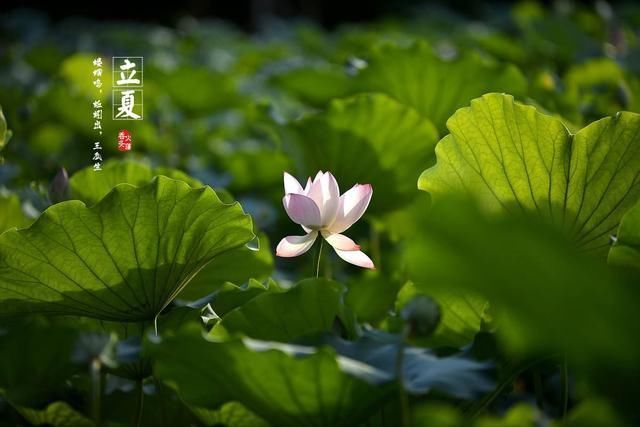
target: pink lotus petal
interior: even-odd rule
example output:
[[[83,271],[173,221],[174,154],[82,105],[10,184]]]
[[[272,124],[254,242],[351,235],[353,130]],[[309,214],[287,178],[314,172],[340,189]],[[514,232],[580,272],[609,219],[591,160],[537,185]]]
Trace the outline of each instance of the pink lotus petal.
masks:
[[[347,229],[357,221],[359,220],[366,210],[370,202],[373,191],[371,184],[365,184],[363,185],[357,184],[340,197],[335,220],[328,228],[332,233],[341,233]]]
[[[320,171],[318,173],[309,186],[309,188],[305,195],[311,198],[315,201],[319,208],[322,204],[322,188],[321,179],[323,175]]]
[[[283,199],[283,203],[286,211],[292,221],[298,224],[304,225],[310,228],[319,228],[321,224],[321,217],[319,209],[313,200],[305,195],[297,194],[286,194]]]
[[[309,197],[311,197],[312,190],[315,193],[320,193],[320,180],[323,175],[323,171],[319,171],[313,179],[309,177],[306,185],[303,193]]]
[[[305,236],[287,236],[280,241],[276,249],[276,255],[280,257],[294,257],[302,254],[308,251],[312,246],[317,236],[317,231],[313,231]]]
[[[324,231],[323,230],[322,235],[327,242],[333,247],[340,250],[347,251],[358,251],[361,247],[348,237],[341,234],[334,234]]]
[[[284,184],[285,194],[303,194],[303,190],[302,187],[296,178],[284,171]]]
[[[335,251],[340,258],[347,262],[364,268],[375,269],[375,267],[372,261],[366,254],[361,251],[346,251],[334,248]]]
[[[332,223],[336,217],[339,201],[340,194],[338,184],[336,180],[330,172],[326,172],[320,176],[313,182],[307,195],[314,200],[320,211],[321,217],[321,224],[324,226]]]
[[[304,195],[307,195],[308,197],[308,192],[309,192],[313,182],[310,177],[309,177],[307,181],[306,185],[303,191],[304,191]]]
[[[334,176],[330,172],[326,172],[322,180],[323,196],[323,208],[321,211],[323,225],[327,225],[333,223],[337,215],[337,211],[339,206],[340,192],[338,183]]]

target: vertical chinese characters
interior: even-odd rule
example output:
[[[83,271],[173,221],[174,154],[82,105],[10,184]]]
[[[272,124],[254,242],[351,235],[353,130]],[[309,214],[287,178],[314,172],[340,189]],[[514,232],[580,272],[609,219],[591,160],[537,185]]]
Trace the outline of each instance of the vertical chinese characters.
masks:
[[[102,134],[103,105],[100,99],[95,99],[92,104],[92,115],[93,129],[97,134],[100,138]],[[103,63],[101,57],[97,57],[93,60],[92,83],[99,93],[98,98],[100,98],[100,94],[102,94],[102,85]],[[101,143],[99,140],[94,142],[92,161],[94,171],[102,170],[101,168],[103,159],[102,156],[102,150]]]
[[[102,147],[100,142],[96,141],[95,143],[94,141],[93,153],[94,171],[103,170],[101,169],[102,157]]]
[[[143,120],[143,80],[144,76],[143,65],[143,57],[113,57],[113,120]]]

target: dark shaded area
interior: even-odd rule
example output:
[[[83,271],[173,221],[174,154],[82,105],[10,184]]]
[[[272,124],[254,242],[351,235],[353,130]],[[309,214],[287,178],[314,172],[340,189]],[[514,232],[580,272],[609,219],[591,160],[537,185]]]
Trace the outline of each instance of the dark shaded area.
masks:
[[[33,0],[7,0],[3,2],[3,9],[26,8],[39,9],[56,22],[71,16],[79,16],[101,20],[130,20],[173,25],[183,17],[190,16],[201,18],[215,18],[229,21],[246,30],[255,30],[262,20],[269,17],[290,18],[307,18],[327,28],[333,28],[345,22],[365,22],[391,16],[408,16],[417,8],[427,5],[441,5],[468,16],[479,16],[489,2],[471,2],[463,0],[448,0],[433,2],[421,0],[355,0],[351,1],[337,0],[246,0],[225,1],[186,0],[160,6],[148,3],[115,2],[111,3],[91,2],[53,2]],[[505,7],[512,2],[504,0]],[[544,5],[552,2],[543,1]]]

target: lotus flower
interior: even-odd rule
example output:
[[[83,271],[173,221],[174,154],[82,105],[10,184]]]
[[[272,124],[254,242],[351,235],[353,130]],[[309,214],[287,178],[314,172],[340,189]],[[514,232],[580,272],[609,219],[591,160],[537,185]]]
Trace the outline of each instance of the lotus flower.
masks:
[[[301,236],[288,236],[282,239],[276,248],[276,255],[282,257],[295,257],[307,252],[312,246],[319,234],[333,247],[338,256],[349,263],[362,267],[373,269],[374,265],[370,258],[364,253],[360,251],[360,246],[347,236],[341,234],[359,220],[367,208],[371,199],[373,190],[370,184],[357,184],[341,196],[337,181],[331,173],[319,171],[313,181],[309,177],[304,189],[294,177],[285,172],[284,177],[285,195],[283,199],[284,208],[293,222],[301,225],[306,234]]]

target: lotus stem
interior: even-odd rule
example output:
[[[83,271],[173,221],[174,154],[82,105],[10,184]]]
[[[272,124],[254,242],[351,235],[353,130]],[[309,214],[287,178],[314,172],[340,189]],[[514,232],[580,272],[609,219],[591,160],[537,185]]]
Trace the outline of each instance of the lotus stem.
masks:
[[[91,360],[90,367],[91,389],[91,414],[96,426],[101,426],[101,392],[102,388],[101,373],[101,363],[100,358],[96,357]]]
[[[323,247],[324,239],[320,239],[320,247],[318,253],[316,268],[316,278],[319,278],[319,274],[321,258]]]
[[[141,426],[141,422],[142,418],[144,401],[144,390],[143,385],[144,379],[141,378],[137,384],[137,389],[138,393],[137,404],[136,412],[134,420],[134,426],[138,427]]]

